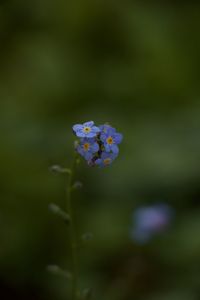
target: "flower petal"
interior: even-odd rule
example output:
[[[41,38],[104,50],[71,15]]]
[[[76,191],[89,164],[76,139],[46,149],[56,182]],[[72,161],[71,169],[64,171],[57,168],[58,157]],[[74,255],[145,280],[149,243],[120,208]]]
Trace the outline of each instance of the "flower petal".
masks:
[[[95,162],[95,164],[100,165],[102,164],[102,160],[101,159],[97,159]]]
[[[88,121],[90,122],[86,122],[82,125],[85,127],[91,127],[95,124],[94,123],[93,121]]]
[[[108,136],[104,133],[102,133],[100,137],[101,141],[104,142],[106,141],[107,137]]]
[[[119,133],[117,133],[114,135],[114,139],[116,144],[120,144],[123,138],[123,135]]]
[[[110,152],[111,150],[111,146],[107,144],[103,145],[105,146],[105,150],[106,152]]]
[[[95,143],[91,145],[91,152],[93,153],[98,152],[99,148],[99,147],[98,143]]]
[[[84,153],[85,154],[81,146],[78,146],[77,149],[76,149],[79,154],[84,157]]]
[[[84,134],[81,130],[76,132],[77,137],[85,137],[85,132]]]
[[[88,152],[87,153],[86,151],[84,156],[86,160],[90,160],[92,157],[93,156],[92,153]]]
[[[77,124],[73,126],[73,129],[75,132],[81,130],[83,127],[83,125],[79,124]]]
[[[98,133],[100,132],[100,130],[97,126],[93,126],[92,129],[93,132]]]
[[[107,128],[106,133],[109,137],[109,135],[112,136],[115,134],[116,130],[116,129],[112,127],[108,127],[110,128]]]
[[[89,138],[92,138],[96,136],[96,133],[91,131],[92,132],[90,132],[85,135]]]
[[[119,153],[119,149],[117,145],[116,144],[112,144],[114,145],[111,145],[111,149],[114,154],[118,154]]]

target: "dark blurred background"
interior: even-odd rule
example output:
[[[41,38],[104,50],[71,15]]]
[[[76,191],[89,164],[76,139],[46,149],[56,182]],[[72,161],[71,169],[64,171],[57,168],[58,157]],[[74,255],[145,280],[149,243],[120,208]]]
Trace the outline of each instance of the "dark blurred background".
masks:
[[[108,121],[125,135],[119,157],[111,167],[99,170],[87,167],[83,161],[79,167],[77,178],[83,182],[83,189],[74,193],[74,205],[79,233],[90,230],[94,235],[94,239],[86,244],[80,251],[81,278],[80,283],[81,288],[93,286],[94,299],[115,300],[200,300],[200,103],[199,73],[200,65],[200,6],[191,1],[111,1],[90,0],[80,1],[2,0],[0,4],[0,120],[1,136],[0,159],[0,299],[64,300],[70,285],[65,279],[51,275],[46,270],[47,264],[57,264],[67,268],[70,264],[70,255],[67,237],[67,229],[60,220],[48,212],[48,203],[53,202],[65,208],[65,194],[66,178],[52,175],[47,169],[54,163],[68,166],[71,162],[74,138],[71,129],[73,124],[94,120],[97,125]],[[150,205],[158,201],[167,202],[176,212],[169,231],[144,245],[138,245],[130,239],[133,210],[142,205]]]

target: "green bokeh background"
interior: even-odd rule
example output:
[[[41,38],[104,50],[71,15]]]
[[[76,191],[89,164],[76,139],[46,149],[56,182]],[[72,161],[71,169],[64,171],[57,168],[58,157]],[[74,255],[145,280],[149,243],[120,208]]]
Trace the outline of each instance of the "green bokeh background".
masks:
[[[53,202],[64,208],[66,178],[52,175],[48,170],[50,165],[57,164],[67,166],[71,163],[74,138],[71,131],[71,125],[93,119],[98,124],[109,122],[125,135],[118,160],[108,169],[90,169],[83,161],[79,166],[77,178],[83,182],[83,189],[74,193],[74,205],[79,233],[91,231],[95,237],[80,250],[81,275],[80,282],[81,288],[93,287],[95,300],[200,300],[200,120],[200,90],[199,86],[200,52],[200,6],[191,1],[180,2],[166,1],[103,1],[95,0],[75,1],[7,0],[0,3],[0,122],[1,136],[0,159],[0,298],[4,300],[16,299],[25,300],[65,300],[70,285],[65,279],[53,276],[46,271],[46,265],[54,263],[68,268],[70,264],[70,255],[67,237],[67,229],[60,220],[48,212],[48,203]],[[167,233],[152,240],[148,245],[138,246],[129,237],[132,224],[132,213],[139,205],[152,204],[163,200],[177,211],[171,228]]]

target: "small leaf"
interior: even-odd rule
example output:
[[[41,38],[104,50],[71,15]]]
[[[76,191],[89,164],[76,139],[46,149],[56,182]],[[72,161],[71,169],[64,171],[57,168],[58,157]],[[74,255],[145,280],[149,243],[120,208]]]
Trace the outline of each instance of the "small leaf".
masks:
[[[89,241],[93,239],[93,234],[91,232],[87,232],[82,235],[82,240],[85,241]]]
[[[49,204],[49,209],[52,213],[56,214],[61,210],[60,207],[53,203]]]
[[[58,274],[60,271],[60,267],[56,265],[48,265],[47,267],[47,271],[51,273]]]
[[[76,163],[77,165],[80,164],[81,161],[79,157],[77,158],[76,159]]]
[[[48,265],[47,267],[47,271],[55,275],[59,275],[64,277],[68,279],[71,279],[72,278],[72,274],[69,271],[61,269],[58,265]]]
[[[68,279],[72,279],[72,275],[69,271],[65,270],[61,270],[60,276],[61,275],[66,278]]]
[[[66,224],[69,224],[70,222],[70,216],[58,206],[56,204],[52,203],[50,204],[49,205],[49,209],[53,214],[57,215],[63,219]]]
[[[72,189],[81,189],[83,185],[82,182],[78,181],[77,181],[73,184]]]
[[[92,289],[90,288],[86,288],[88,289],[83,290],[81,294],[81,299],[84,300],[90,300],[92,297]]]

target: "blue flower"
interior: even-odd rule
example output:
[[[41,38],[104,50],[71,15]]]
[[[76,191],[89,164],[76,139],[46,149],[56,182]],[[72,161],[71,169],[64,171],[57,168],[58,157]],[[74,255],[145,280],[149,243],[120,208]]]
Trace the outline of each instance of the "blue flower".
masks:
[[[93,138],[85,138],[81,139],[79,144],[78,144],[76,148],[77,152],[87,160],[89,161],[90,160],[93,158],[94,154],[95,153],[99,151],[99,146],[95,139]]]
[[[114,154],[118,154],[119,150],[118,146],[116,145],[120,144],[123,138],[122,134],[116,132],[116,130],[110,126],[106,125],[104,125],[104,127],[100,130],[102,130],[101,132],[100,139],[103,143],[106,152],[113,152]]]
[[[96,137],[100,130],[97,126],[94,126],[94,122],[92,121],[81,124],[77,124],[73,126],[73,130],[75,133],[77,137],[84,138],[91,138]]]
[[[170,224],[171,220],[173,216],[173,211],[171,207],[170,207],[166,204],[155,204],[157,205],[148,206],[144,206],[139,208],[134,212],[133,217],[134,226],[132,231],[131,233],[131,237],[137,242],[142,244],[147,242],[155,235],[163,232],[166,231]]]
[[[117,156],[116,154],[112,153],[102,152],[100,157],[96,159],[95,164],[101,167],[104,167],[109,165],[114,161]]]
[[[75,148],[78,153],[85,158],[89,166],[94,166],[98,165],[102,167],[109,165],[114,161],[117,156],[119,151],[118,146],[121,142],[123,138],[121,134],[117,133],[115,128],[111,127],[109,124],[105,124],[98,127],[94,125],[94,121],[90,121],[83,124],[77,124],[73,126],[73,131],[80,140],[75,142]]]

